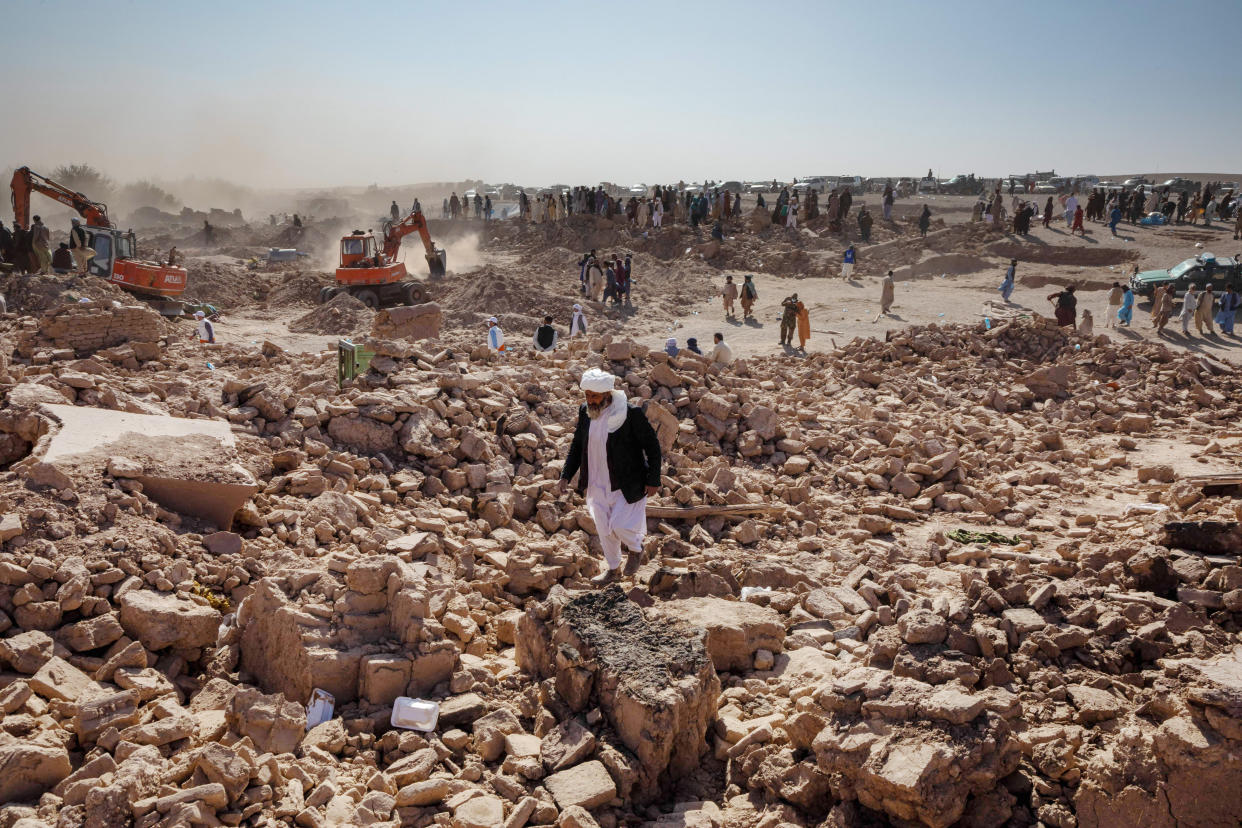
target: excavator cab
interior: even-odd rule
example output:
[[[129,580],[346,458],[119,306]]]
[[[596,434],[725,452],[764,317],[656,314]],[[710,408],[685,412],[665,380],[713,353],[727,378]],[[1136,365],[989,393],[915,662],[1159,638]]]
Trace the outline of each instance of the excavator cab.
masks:
[[[131,259],[135,257],[136,244],[133,232],[123,233],[114,229],[107,228],[87,227],[88,246],[95,250],[95,255],[89,260],[88,271],[95,275],[109,280],[113,279],[114,263],[119,260]]]
[[[377,248],[374,234],[355,231],[350,235],[342,238],[340,267],[360,267],[373,266],[377,261]]]

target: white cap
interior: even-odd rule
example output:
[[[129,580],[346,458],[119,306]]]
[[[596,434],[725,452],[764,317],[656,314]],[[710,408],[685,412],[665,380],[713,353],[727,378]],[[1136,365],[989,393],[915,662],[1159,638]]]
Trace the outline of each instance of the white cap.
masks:
[[[494,324],[498,324],[498,319],[494,316],[492,316],[488,318],[487,322]]]
[[[606,393],[614,390],[614,384],[615,378],[612,374],[596,368],[592,368],[583,373],[580,382],[580,388],[584,391],[588,391],[600,393]]]
[[[201,310],[195,312],[194,317],[197,319],[201,319],[205,318],[205,313]]]
[[[583,307],[579,304],[575,303],[573,306],[573,310],[577,311],[581,311]]]

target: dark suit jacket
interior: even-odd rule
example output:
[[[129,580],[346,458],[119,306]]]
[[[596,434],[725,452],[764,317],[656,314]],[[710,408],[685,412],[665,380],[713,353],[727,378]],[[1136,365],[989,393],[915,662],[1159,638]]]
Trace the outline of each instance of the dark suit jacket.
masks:
[[[607,436],[607,451],[609,478],[612,489],[621,491],[627,502],[635,503],[645,495],[645,486],[660,486],[661,450],[657,436],[642,410],[628,405],[626,419],[622,426]],[[566,482],[578,474],[577,490],[585,492],[589,476],[587,446],[590,421],[585,403],[580,408],[577,426],[561,476]]]

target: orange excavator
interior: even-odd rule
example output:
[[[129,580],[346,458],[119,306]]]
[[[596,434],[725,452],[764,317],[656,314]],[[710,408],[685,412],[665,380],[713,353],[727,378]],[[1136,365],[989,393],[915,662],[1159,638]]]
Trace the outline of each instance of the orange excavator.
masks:
[[[398,222],[385,222],[382,251],[377,250],[377,241],[373,232],[357,230],[341,239],[340,265],[336,271],[336,287],[324,287],[319,297],[322,303],[342,293],[349,293],[371,308],[398,304],[413,305],[428,301],[424,285],[410,279],[405,264],[397,259],[402,239],[410,233],[418,232],[423,242],[431,278],[442,278],[446,271],[446,253],[432,242],[423,213],[416,211]]]
[[[24,167],[16,169],[11,182],[12,200],[17,225],[29,230],[31,217],[30,200],[32,193],[39,193],[70,207],[84,218],[88,246],[95,251],[88,265],[88,272],[115,283],[119,287],[158,304],[158,300],[172,300],[183,295],[187,286],[187,272],[184,268],[136,259],[136,240],[132,231],[122,232],[114,227],[109,219],[106,206]],[[179,303],[170,303],[170,312],[180,313]]]

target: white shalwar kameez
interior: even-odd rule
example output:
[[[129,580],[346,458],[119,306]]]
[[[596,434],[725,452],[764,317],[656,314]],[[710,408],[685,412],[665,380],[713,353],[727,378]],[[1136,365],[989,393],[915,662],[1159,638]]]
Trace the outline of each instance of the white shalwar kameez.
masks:
[[[646,495],[634,503],[628,503],[621,491],[612,489],[607,460],[607,437],[624,423],[627,411],[626,399],[621,391],[613,391],[613,403],[608,413],[590,421],[587,445],[588,476],[586,502],[596,529],[608,568],[613,571],[622,565],[621,550],[623,545],[633,552],[641,550],[646,531]]]

